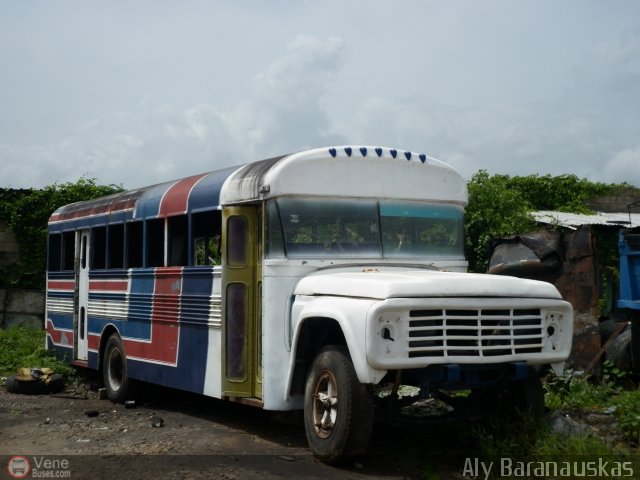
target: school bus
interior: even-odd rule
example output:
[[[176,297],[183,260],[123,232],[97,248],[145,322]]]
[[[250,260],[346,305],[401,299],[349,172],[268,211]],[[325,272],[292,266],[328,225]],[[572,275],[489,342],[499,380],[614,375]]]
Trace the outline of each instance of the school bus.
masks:
[[[303,410],[308,441],[313,454],[330,464],[366,450],[374,417],[374,389],[383,384],[416,386],[424,396],[443,390],[466,389],[493,399],[508,386],[518,405],[533,409],[541,406],[543,389],[533,367],[546,364],[561,372],[570,351],[574,311],[550,283],[500,276],[468,273],[463,248],[463,221],[467,195],[465,180],[448,164],[419,153],[383,147],[337,146],[303,151],[64,206],[53,213],[49,222],[46,323],[47,347],[76,365],[101,371],[108,397],[115,402],[126,400],[131,380],[154,383],[273,410]]]

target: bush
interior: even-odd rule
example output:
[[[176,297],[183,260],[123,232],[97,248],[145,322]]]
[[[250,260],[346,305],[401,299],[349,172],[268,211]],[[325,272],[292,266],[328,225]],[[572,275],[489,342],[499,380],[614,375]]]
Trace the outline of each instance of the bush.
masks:
[[[7,287],[33,289],[43,289],[45,281],[47,229],[48,219],[55,210],[64,205],[76,202],[95,198],[122,191],[121,187],[114,185],[97,185],[95,179],[82,178],[74,183],[53,184],[42,189],[34,189],[14,191],[0,188],[0,218],[4,219],[16,236],[20,247],[20,264],[10,266],[0,270],[0,288]]]
[[[620,428],[627,439],[630,442],[635,446],[640,446],[640,390],[636,389],[623,391],[611,400],[616,409],[615,414],[618,419]]]
[[[44,330],[28,328],[20,326],[16,326],[4,330],[0,330],[0,376],[5,377],[15,373],[18,368],[26,367],[33,368],[51,368],[56,372],[68,377],[74,375],[75,371],[72,366],[55,358],[51,352],[45,349],[45,334]]]

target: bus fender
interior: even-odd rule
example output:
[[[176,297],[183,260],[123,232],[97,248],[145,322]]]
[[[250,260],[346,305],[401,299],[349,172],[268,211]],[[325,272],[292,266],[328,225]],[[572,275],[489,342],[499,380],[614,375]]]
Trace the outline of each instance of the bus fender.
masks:
[[[370,299],[358,299],[326,296],[310,297],[297,296],[294,301],[291,316],[293,331],[292,346],[287,375],[287,398],[294,389],[295,376],[300,374],[301,363],[308,367],[319,350],[326,345],[338,343],[346,345],[359,381],[364,384],[377,384],[385,375],[387,371],[374,368],[368,364],[366,355],[365,338],[366,316],[372,303]],[[306,368],[304,372],[306,378]]]

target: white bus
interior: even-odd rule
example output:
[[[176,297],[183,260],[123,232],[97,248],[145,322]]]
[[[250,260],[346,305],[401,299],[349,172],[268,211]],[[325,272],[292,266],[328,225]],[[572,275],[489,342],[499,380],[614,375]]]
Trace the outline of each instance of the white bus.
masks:
[[[540,382],[532,367],[546,364],[561,372],[572,342],[573,310],[552,284],[515,278],[467,273],[463,249],[463,218],[467,197],[466,182],[451,166],[422,154],[386,148],[344,146],[309,150],[65,206],[54,212],[49,223],[46,326],[48,347],[75,364],[101,371],[110,400],[125,400],[131,378],[276,410],[303,409],[308,442],[315,455],[330,464],[366,449],[374,416],[374,387],[384,383],[415,385],[426,395],[442,390],[465,389],[486,394],[510,388],[521,406],[537,409],[543,400]]]

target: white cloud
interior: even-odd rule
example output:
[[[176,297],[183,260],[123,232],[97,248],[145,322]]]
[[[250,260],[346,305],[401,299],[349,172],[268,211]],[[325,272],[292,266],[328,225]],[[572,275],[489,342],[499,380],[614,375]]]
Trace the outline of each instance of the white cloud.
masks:
[[[595,2],[471,2],[345,2],[334,1],[265,7],[240,3],[222,6],[219,2],[193,2],[188,7],[156,6],[150,16],[148,6],[124,2],[121,9],[86,5],[78,11],[73,1],[42,10],[15,3],[0,21],[0,61],[6,70],[0,82],[0,182],[2,186],[39,186],[56,181],[73,181],[83,174],[94,176],[101,182],[138,186],[320,145],[354,143],[394,146],[423,152],[453,164],[468,178],[479,169],[514,175],[572,173],[598,180],[623,181],[634,177],[634,166],[624,159],[637,149],[640,136],[640,30],[637,4],[629,1],[614,8]],[[476,20],[489,12],[486,23]]]
[[[640,144],[634,149],[626,149],[617,153],[607,162],[602,170],[602,181],[619,182],[622,180],[636,186],[640,186]]]
[[[324,39],[308,36],[298,36],[289,44],[285,55],[257,74],[245,99],[225,111],[205,101],[183,109],[145,97],[132,110],[114,112],[91,120],[61,141],[45,145],[0,146],[0,154],[5,160],[0,168],[0,177],[7,186],[41,186],[51,182],[52,170],[56,181],[73,181],[81,175],[93,177],[104,183],[122,183],[127,187],[144,185],[258,159],[327,143],[337,143],[341,137],[327,133],[331,122],[320,102],[332,77],[339,68],[343,49],[342,40],[335,38]]]

